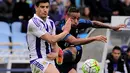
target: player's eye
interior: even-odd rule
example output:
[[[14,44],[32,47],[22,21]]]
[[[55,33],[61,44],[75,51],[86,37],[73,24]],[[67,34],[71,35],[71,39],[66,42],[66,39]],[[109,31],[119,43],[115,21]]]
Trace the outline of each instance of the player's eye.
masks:
[[[77,20],[81,19],[79,18],[78,16]]]
[[[76,17],[71,17],[72,19],[76,19]]]
[[[75,19],[73,16],[72,19]]]
[[[49,6],[46,6],[46,8],[49,8]]]
[[[45,8],[45,6],[40,6],[41,8]]]
[[[39,6],[42,8],[49,8],[49,6]]]
[[[119,55],[120,55],[120,53],[116,53]]]

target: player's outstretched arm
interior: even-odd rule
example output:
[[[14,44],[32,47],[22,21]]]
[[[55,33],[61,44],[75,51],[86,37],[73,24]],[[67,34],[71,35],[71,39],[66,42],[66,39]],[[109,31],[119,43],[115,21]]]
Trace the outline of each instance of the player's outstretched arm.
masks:
[[[116,31],[120,30],[120,28],[125,28],[127,26],[124,24],[120,24],[116,26],[112,26],[109,24],[103,23],[99,21],[93,21],[91,22],[95,25],[93,26],[106,28],[112,29]]]
[[[47,40],[47,42],[52,43],[50,44],[55,43],[60,40],[64,38],[69,32],[71,28],[71,19],[68,19],[65,25],[64,24],[63,32],[57,35],[51,35],[48,33],[45,34],[40,37],[41,38],[44,40]]]
[[[87,38],[75,38],[74,36],[70,36],[65,40],[68,42],[74,45],[79,45],[86,44],[90,43],[94,41],[99,41],[106,42],[107,40],[108,39],[104,36],[102,35],[98,35],[100,36],[96,36]]]

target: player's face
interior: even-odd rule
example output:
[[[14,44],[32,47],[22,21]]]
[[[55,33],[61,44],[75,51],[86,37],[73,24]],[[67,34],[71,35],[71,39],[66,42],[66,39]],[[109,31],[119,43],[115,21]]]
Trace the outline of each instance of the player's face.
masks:
[[[70,15],[72,26],[77,26],[79,21],[80,15],[80,13],[79,13],[74,12],[70,13]]]
[[[114,59],[117,60],[118,60],[121,55],[121,51],[119,50],[113,50],[112,54]]]
[[[44,18],[46,18],[48,16],[49,8],[49,3],[48,2],[46,3],[40,3],[38,7],[36,5],[36,13],[39,17]]]

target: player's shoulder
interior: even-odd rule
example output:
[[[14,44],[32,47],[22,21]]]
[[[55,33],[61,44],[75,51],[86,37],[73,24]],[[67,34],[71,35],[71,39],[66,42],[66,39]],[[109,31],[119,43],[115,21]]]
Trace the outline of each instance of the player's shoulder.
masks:
[[[89,24],[87,23],[92,24],[91,20],[82,18],[80,18],[79,21],[79,23],[86,23]]]
[[[79,22],[83,22],[90,21],[92,20],[81,18],[80,17]]]
[[[86,20],[84,18],[80,18],[79,21],[84,20]]]
[[[36,17],[32,17],[28,22],[28,25],[32,25],[30,26],[36,25],[38,27],[42,26],[39,24],[41,23]]]
[[[49,23],[50,22],[51,22],[55,23],[54,22],[52,19],[48,18]]]
[[[33,24],[34,24],[32,18],[30,20],[29,18],[28,25]]]

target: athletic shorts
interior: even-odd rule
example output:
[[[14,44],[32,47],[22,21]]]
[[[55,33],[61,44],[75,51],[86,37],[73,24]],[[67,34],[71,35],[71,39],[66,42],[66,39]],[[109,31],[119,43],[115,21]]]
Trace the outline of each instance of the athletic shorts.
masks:
[[[75,46],[77,50],[76,59],[74,61],[72,58],[72,53],[68,50],[64,51],[64,55],[63,64],[61,65],[57,65],[56,63],[56,66],[60,72],[61,73],[68,73],[73,67],[76,71],[77,65],[77,64],[80,60],[82,55],[82,48],[79,44],[78,46]]]
[[[76,70],[77,66],[77,64],[71,63],[64,63],[61,65],[57,65],[57,69],[58,69],[60,73],[68,73],[72,68]]]
[[[73,56],[71,51],[69,50],[64,51],[64,57],[63,62],[68,63],[66,62],[71,62],[78,63],[80,60],[82,56],[82,48],[79,44],[78,46],[75,46],[75,47],[77,51],[75,60],[73,60]]]
[[[74,62],[77,63],[79,62],[82,56],[82,49],[81,45],[77,45],[79,46],[75,46],[77,50],[76,58]]]
[[[32,72],[33,73],[44,73],[47,68],[49,64],[53,64],[55,67],[54,61],[47,61],[46,59],[40,58],[39,59],[31,60],[30,63],[31,68]]]

